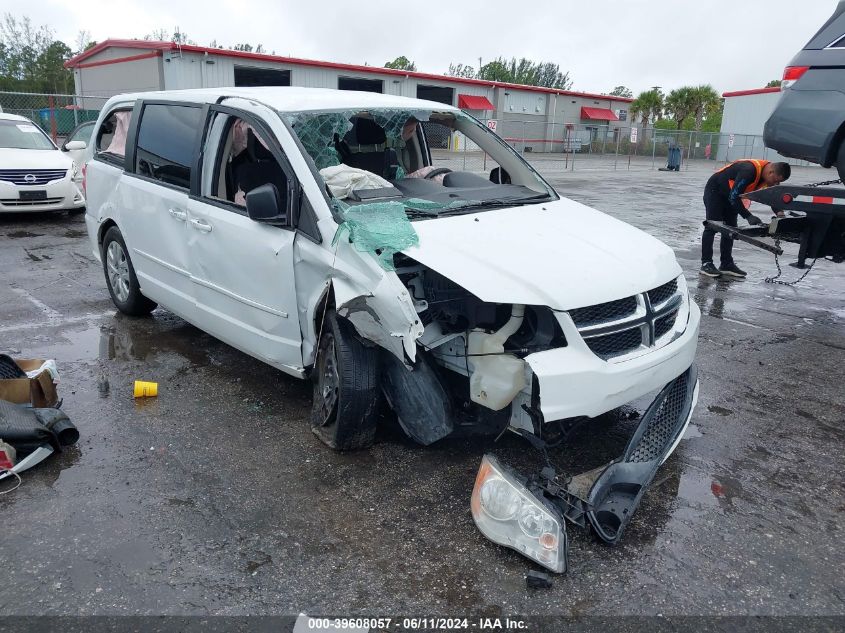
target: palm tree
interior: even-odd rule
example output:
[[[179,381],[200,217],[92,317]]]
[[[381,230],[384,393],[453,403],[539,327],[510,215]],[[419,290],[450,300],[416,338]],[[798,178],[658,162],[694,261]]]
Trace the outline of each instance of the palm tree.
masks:
[[[669,93],[665,100],[665,109],[672,117],[676,123],[676,128],[681,131],[684,121],[695,111],[698,98],[696,92],[696,88],[685,86],[674,90]]]
[[[694,131],[700,132],[704,118],[718,111],[722,105],[722,100],[720,96],[710,84],[700,85],[692,89],[695,106],[692,113],[695,118],[695,122]]]
[[[663,109],[663,96],[661,92],[656,89],[641,92],[631,104],[630,107],[632,124],[638,114],[641,118],[641,123],[643,130],[643,136],[645,136],[645,132],[650,120],[658,120],[661,118]]]

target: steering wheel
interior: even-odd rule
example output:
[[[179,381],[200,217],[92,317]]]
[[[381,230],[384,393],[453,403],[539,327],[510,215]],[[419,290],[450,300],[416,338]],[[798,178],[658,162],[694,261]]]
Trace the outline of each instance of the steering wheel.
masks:
[[[453,172],[450,168],[441,167],[440,168],[436,168],[431,171],[425,175],[424,179],[432,179],[440,175],[441,175]]]

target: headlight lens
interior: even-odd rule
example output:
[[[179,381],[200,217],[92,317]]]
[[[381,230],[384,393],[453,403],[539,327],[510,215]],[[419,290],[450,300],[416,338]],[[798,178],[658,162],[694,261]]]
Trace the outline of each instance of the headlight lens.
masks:
[[[510,486],[504,480],[496,478],[490,478],[481,487],[481,509],[492,518],[499,521],[503,521],[511,519],[521,507],[521,501]]]
[[[566,571],[567,542],[563,521],[558,512],[529,491],[491,455],[485,455],[480,466],[472,496],[471,507],[474,520],[480,531],[491,541],[513,549],[553,571],[559,573]]]

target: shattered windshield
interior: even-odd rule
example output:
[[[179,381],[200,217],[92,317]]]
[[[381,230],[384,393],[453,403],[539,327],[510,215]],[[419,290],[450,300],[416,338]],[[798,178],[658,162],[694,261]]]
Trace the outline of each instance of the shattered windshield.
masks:
[[[556,198],[554,192],[532,168],[500,138],[463,112],[410,109],[369,109],[357,110],[282,113],[316,167],[334,201],[343,203],[343,209],[365,205],[375,213],[384,212],[386,202],[393,209],[400,208],[409,220],[428,219],[504,206],[516,206]],[[335,204],[335,211],[340,212],[341,207]]]

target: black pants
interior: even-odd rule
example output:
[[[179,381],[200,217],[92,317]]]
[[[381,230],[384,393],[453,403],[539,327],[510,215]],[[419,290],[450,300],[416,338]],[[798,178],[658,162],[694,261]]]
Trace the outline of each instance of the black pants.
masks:
[[[729,226],[737,226],[738,215],[729,202],[727,196],[720,192],[718,188],[713,186],[708,183],[703,196],[706,212],[706,219],[720,221]],[[705,227],[702,236],[702,264],[713,261],[713,247],[716,231]],[[733,263],[732,254],[734,239],[730,236],[722,234],[720,240],[720,266],[724,267]]]

